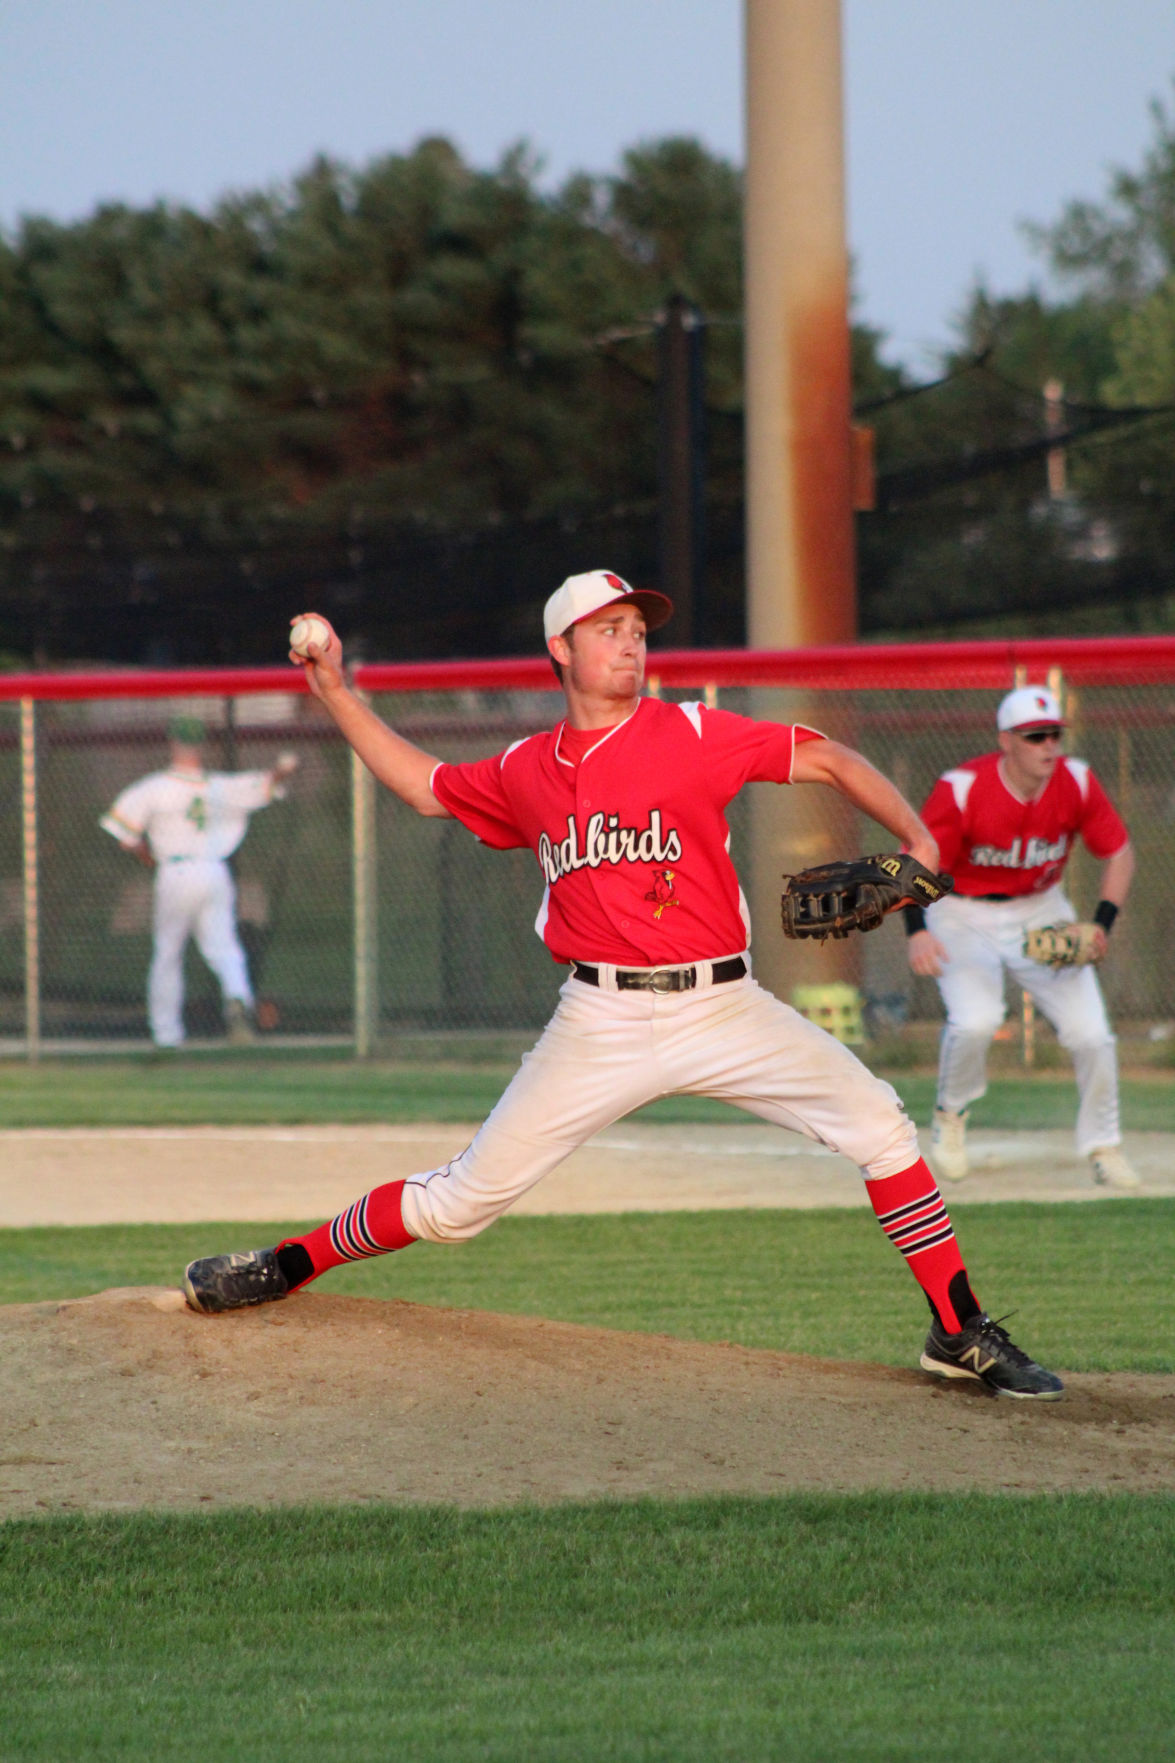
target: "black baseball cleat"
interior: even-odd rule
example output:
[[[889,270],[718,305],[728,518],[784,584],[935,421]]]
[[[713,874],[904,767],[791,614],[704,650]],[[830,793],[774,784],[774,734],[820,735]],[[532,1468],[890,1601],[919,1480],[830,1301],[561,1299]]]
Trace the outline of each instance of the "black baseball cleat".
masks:
[[[1036,1363],[1012,1343],[1006,1331],[982,1310],[968,1319],[959,1333],[949,1334],[935,1317],[919,1362],[923,1369],[940,1377],[977,1380],[985,1384],[998,1395],[1023,1399],[1056,1400],[1061,1398],[1064,1386],[1059,1378]]]
[[[267,1248],[253,1251],[229,1253],[193,1261],[186,1269],[182,1282],[182,1288],[189,1306],[202,1313],[215,1314],[286,1297],[290,1286],[281,1269],[275,1249]]]

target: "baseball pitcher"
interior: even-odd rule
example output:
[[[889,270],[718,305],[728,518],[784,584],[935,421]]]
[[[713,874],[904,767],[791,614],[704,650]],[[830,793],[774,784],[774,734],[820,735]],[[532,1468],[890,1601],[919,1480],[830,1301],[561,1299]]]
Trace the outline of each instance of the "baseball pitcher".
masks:
[[[401,1249],[415,1241],[458,1242],[475,1236],[592,1134],[657,1097],[681,1093],[715,1096],[842,1153],[857,1163],[880,1226],[903,1256],[930,1304],[931,1324],[920,1364],[940,1377],[976,1379],[1003,1396],[1051,1400],[1061,1395],[1061,1380],[1031,1360],[981,1308],[972,1290],[950,1220],[898,1096],[842,1044],[757,985],[750,971],[748,908],[729,854],[728,804],[747,782],[834,788],[888,831],[910,859],[867,859],[789,880],[783,917],[792,934],[821,936],[868,928],[904,899],[938,897],[938,846],[911,806],[861,755],[807,727],[760,721],[696,703],[668,703],[642,696],[647,632],[668,620],[672,603],[601,569],[568,578],[545,604],[546,646],[565,693],[565,715],[551,728],[483,761],[444,764],[389,729],[345,684],[337,635],[290,655],[345,737],[378,779],[423,816],[455,817],[489,847],[531,849],[543,888],[535,930],[568,973],[554,1017],[471,1144],[445,1166],[378,1187],[317,1229],[267,1249],[216,1255],[191,1263],[182,1282],[191,1307],[212,1314],[285,1296],[342,1262]]]

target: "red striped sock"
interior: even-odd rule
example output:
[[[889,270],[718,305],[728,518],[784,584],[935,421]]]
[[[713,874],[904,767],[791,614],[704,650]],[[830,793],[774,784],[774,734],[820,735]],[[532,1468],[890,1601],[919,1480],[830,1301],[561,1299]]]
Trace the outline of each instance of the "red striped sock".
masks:
[[[404,1227],[400,1202],[405,1183],[401,1180],[377,1187],[334,1218],[302,1237],[287,1239],[278,1245],[279,1264],[293,1289],[348,1261],[389,1253],[407,1246],[416,1240]]]
[[[955,1235],[934,1176],[922,1158],[893,1176],[866,1181],[866,1190],[883,1231],[906,1258],[912,1272],[945,1330],[956,1334],[968,1318],[980,1309],[971,1288]]]

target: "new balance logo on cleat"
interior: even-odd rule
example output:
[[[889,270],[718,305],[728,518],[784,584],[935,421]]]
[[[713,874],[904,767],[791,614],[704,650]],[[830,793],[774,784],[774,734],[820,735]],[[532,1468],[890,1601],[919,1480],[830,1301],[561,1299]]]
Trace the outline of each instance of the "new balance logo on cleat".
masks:
[[[182,1288],[190,1308],[206,1314],[215,1314],[282,1298],[288,1294],[289,1285],[280,1267],[275,1248],[246,1252],[235,1252],[193,1261],[186,1269],[182,1282]]]
[[[982,1378],[995,1362],[994,1358],[989,1356],[985,1357],[979,1346],[975,1345],[967,1349],[959,1355],[958,1363],[961,1367],[969,1364],[973,1373],[976,1377]]]
[[[979,1380],[998,1395],[1023,1399],[1058,1400],[1064,1391],[1059,1378],[1036,1363],[1012,1343],[1006,1331],[982,1311],[968,1319],[958,1334],[948,1333],[936,1319],[932,1324],[920,1362],[922,1369],[941,1377]]]

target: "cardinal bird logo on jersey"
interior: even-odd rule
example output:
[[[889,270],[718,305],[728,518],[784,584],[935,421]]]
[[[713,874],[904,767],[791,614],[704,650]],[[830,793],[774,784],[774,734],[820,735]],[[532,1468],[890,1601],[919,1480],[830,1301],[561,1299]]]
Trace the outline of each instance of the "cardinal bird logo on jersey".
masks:
[[[674,884],[675,872],[667,868],[653,871],[653,889],[645,895],[645,899],[656,903],[653,916],[659,920],[667,906],[676,906],[681,903],[674,895]]]

